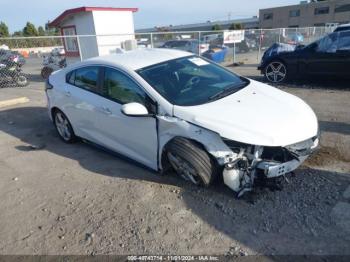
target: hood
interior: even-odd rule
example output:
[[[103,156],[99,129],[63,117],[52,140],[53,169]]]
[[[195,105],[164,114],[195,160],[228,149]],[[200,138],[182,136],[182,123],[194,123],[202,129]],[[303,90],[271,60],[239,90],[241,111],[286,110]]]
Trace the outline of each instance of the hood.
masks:
[[[174,115],[182,119],[218,133],[222,137],[239,142],[256,145],[267,146],[285,146],[300,142],[310,138],[316,136],[318,131],[318,123],[314,112],[304,101],[294,96],[270,86],[251,80],[250,84],[241,90],[227,97],[202,105],[185,107],[183,106],[174,106]]]

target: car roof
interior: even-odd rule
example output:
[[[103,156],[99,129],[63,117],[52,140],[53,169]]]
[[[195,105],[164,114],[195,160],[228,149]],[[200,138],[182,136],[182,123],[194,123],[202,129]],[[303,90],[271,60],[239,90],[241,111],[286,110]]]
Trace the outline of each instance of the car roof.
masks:
[[[86,60],[87,61],[95,62],[100,63],[107,63],[125,67],[135,71],[136,70],[167,61],[179,58],[194,55],[188,52],[178,50],[161,48],[147,48],[145,49],[138,49],[110,55],[97,57]]]
[[[334,32],[343,31],[350,30],[350,23],[348,24],[343,24],[338,26],[334,31]]]
[[[350,23],[346,24],[344,24],[337,26],[340,27],[346,27],[350,26]]]

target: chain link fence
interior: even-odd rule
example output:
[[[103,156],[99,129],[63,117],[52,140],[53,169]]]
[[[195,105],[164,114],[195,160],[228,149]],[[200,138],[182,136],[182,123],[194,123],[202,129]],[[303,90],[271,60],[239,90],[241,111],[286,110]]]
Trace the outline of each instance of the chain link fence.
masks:
[[[225,31],[166,32],[140,33],[125,35],[107,35],[99,36],[95,35],[31,37],[0,38],[0,87],[25,87],[31,82],[37,82],[42,83],[52,72],[75,62],[101,55],[113,54],[137,48],[169,48],[187,51],[207,58],[224,65],[235,63],[255,65],[259,63],[264,51],[276,42],[297,45],[306,45],[332,32],[333,28],[325,27],[312,27],[308,28],[255,29],[244,30],[244,40],[233,44],[225,44],[224,37]]]

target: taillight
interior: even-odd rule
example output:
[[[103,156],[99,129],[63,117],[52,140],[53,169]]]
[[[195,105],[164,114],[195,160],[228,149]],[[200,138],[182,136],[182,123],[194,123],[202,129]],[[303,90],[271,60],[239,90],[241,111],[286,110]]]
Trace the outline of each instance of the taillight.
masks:
[[[51,84],[50,83],[48,78],[45,85],[45,91],[52,89],[53,89],[53,85]]]

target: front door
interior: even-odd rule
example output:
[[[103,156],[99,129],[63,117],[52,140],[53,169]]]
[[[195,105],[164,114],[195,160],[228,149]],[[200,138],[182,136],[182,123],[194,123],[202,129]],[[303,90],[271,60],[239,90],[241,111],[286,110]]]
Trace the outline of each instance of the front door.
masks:
[[[145,117],[132,117],[124,115],[121,111],[123,104],[134,102],[140,103],[148,107],[149,99],[144,90],[132,79],[127,75],[120,71],[115,69],[106,67],[103,72],[102,95],[96,101],[96,105],[99,110],[99,118],[98,120],[100,139],[102,145],[137,161],[145,165],[154,169],[158,169],[157,160],[157,149],[158,151],[157,137],[156,118],[151,116]]]
[[[305,61],[307,73],[311,75],[334,75],[338,74],[337,65],[338,67],[339,60],[336,53],[337,49],[338,33],[333,33],[326,36],[314,44],[314,48],[307,53],[304,61]]]

